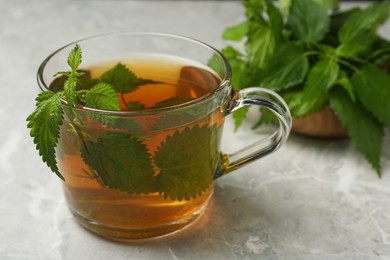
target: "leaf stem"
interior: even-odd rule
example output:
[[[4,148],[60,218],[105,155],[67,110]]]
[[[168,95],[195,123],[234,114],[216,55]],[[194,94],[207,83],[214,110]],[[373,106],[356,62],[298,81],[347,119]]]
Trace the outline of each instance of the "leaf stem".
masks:
[[[317,55],[321,53],[320,51],[307,51],[309,52],[305,52],[304,55],[307,56],[313,55]]]
[[[126,106],[127,110],[130,110],[124,97],[123,93],[120,93],[120,97],[125,106]]]
[[[390,47],[386,47],[388,48],[381,49],[375,52],[370,56],[366,59],[369,60],[374,59],[375,57],[383,54],[387,52],[390,52]]]
[[[348,62],[341,59],[338,60],[340,63],[341,64],[351,69],[356,72],[359,71],[359,67],[358,69],[357,67],[353,65]]]

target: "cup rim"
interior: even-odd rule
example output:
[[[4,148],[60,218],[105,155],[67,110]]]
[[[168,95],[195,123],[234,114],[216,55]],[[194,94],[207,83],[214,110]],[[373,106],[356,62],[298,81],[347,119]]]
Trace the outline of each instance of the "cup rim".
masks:
[[[196,44],[210,50],[221,58],[223,62],[225,70],[224,76],[216,89],[193,100],[180,104],[172,106],[161,108],[147,109],[135,111],[125,111],[107,110],[92,108],[84,106],[77,106],[73,108],[77,111],[92,112],[92,113],[105,114],[124,116],[157,114],[185,109],[195,106],[212,99],[214,95],[224,89],[228,85],[230,84],[231,74],[232,74],[230,65],[227,59],[219,50],[204,42],[193,38],[177,34],[157,32],[114,32],[110,33],[99,34],[83,38],[69,43],[57,49],[44,59],[40,65],[37,72],[37,79],[38,85],[41,91],[51,91],[43,78],[43,73],[48,62],[57,54],[63,50],[73,45],[88,41],[89,41],[116,36],[151,36],[178,39]],[[67,106],[67,102],[63,99],[61,99],[61,103],[63,106]]]

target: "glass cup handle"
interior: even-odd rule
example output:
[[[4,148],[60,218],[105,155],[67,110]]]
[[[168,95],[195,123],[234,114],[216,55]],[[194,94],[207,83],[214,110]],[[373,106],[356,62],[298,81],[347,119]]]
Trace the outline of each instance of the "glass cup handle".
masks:
[[[222,165],[218,168],[220,169],[215,176],[217,178],[224,175],[253,161],[258,159],[279,149],[282,144],[287,140],[291,127],[291,115],[287,105],[281,97],[273,91],[264,88],[256,87],[252,87],[243,89],[237,92],[233,91],[230,102],[225,110],[225,117],[240,108],[253,105],[263,107],[268,109],[275,114],[279,122],[279,128],[269,136],[258,141],[231,154],[222,154]]]

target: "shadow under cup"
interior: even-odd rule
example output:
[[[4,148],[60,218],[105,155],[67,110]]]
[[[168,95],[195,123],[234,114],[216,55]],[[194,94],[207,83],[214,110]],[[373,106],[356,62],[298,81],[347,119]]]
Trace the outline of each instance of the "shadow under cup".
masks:
[[[139,77],[152,81],[136,88],[129,93],[117,93],[122,111],[101,110],[78,106],[71,111],[63,100],[64,121],[61,127],[56,156],[60,172],[64,177],[63,188],[69,208],[80,224],[103,237],[123,241],[155,238],[181,230],[197,220],[202,216],[213,193],[215,179],[227,173],[277,149],[287,138],[291,122],[288,110],[283,101],[272,93],[255,88],[250,91],[235,93],[230,86],[230,66],[218,51],[203,43],[179,36],[151,33],[121,33],[93,37],[78,41],[83,53],[83,61],[80,69],[92,78],[98,78],[111,66],[119,63],[124,64]],[[275,113],[281,123],[279,129],[266,140],[262,140],[234,154],[226,155],[219,150],[225,116],[243,106],[252,105],[255,99],[255,105],[268,107]],[[53,90],[53,75],[59,71],[68,71],[67,57],[75,42],[56,51],[43,62],[38,71],[39,86],[44,91]],[[143,110],[135,111],[128,106],[135,103],[143,103]],[[171,103],[178,98],[182,101]]]

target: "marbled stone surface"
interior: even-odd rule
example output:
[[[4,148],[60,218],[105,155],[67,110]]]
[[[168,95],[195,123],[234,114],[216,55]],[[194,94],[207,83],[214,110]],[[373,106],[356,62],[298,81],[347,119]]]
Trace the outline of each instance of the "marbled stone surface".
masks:
[[[59,181],[41,161],[26,128],[25,118],[33,110],[35,97],[38,92],[35,75],[40,62],[50,53],[61,46],[75,40],[96,34],[123,30],[169,32],[193,37],[220,48],[225,45],[221,39],[221,33],[226,26],[235,24],[244,18],[240,3],[235,1],[104,1],[72,0],[0,0],[0,144],[0,259],[116,259],[320,259],[390,259],[390,136],[386,136],[383,147],[383,176],[380,180],[349,140],[319,140],[292,135],[284,146],[278,152],[218,180],[215,195],[205,216],[198,224],[179,235],[151,242],[126,245],[112,242],[97,237],[79,226],[67,210]],[[259,134],[250,130],[251,118],[246,121],[247,126],[234,134],[232,122],[228,120],[224,134],[224,150],[229,151],[259,138]],[[390,27],[387,23],[381,31],[390,36]]]

